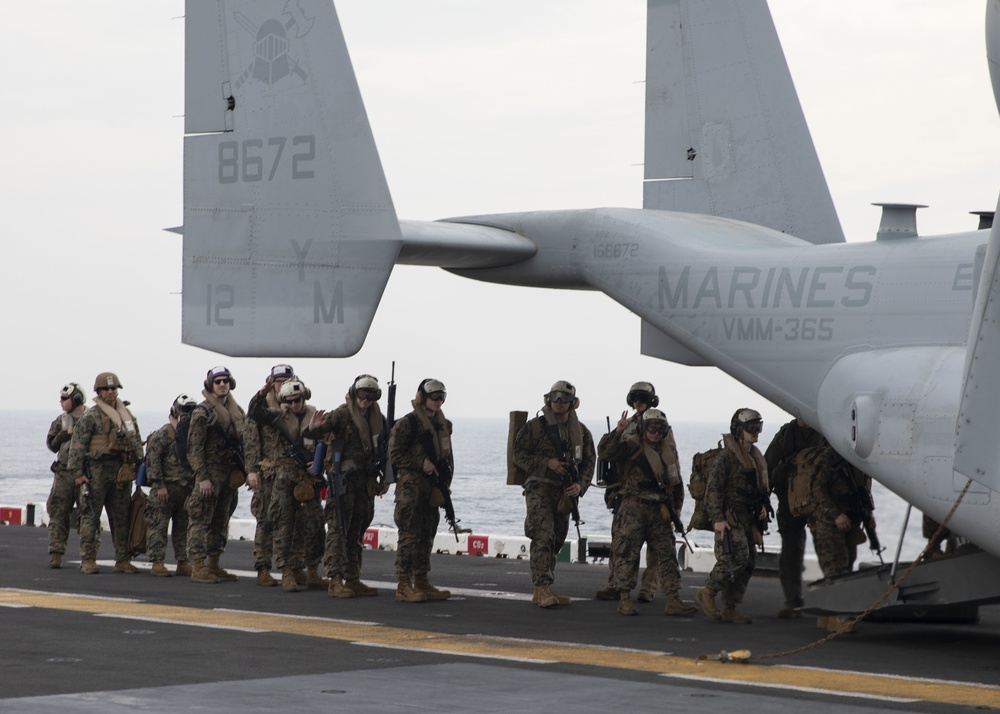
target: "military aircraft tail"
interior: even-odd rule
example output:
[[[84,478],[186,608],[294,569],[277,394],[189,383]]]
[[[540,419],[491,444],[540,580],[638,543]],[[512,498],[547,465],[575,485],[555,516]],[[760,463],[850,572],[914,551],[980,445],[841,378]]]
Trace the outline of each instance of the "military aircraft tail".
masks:
[[[289,344],[300,356],[350,356],[361,348],[401,246],[400,230],[333,3],[277,3],[267,0],[186,0],[183,298],[182,341],[233,356],[276,356],[289,354]]]
[[[737,219],[768,227],[814,243],[844,242],[843,233],[765,0],[720,0],[712,3],[695,0],[648,0],[644,208],[690,212]]]

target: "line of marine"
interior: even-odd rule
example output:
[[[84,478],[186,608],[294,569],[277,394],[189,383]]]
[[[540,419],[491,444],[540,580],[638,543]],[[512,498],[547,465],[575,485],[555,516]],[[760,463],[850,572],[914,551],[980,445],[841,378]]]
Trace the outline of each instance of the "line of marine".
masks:
[[[409,414],[395,419],[395,380],[388,382],[386,414],[381,411],[382,387],[372,374],[355,377],[339,407],[329,412],[310,405],[311,391],[288,364],[276,364],[244,410],[232,395],[237,380],[225,366],[212,367],[205,376],[200,402],[182,393],[171,404],[168,422],[143,440],[116,373],[98,374],[91,406],[81,385],[71,381],[60,390],[61,414],[51,423],[46,444],[57,455],[48,502],[49,568],[61,568],[74,516],[79,530],[81,573],[97,575],[102,511],[107,515],[114,547],[114,573],[138,574],[130,559],[145,552],[154,577],[186,576],[199,585],[237,581],[220,563],[241,487],[247,486],[256,523],[253,555],[257,586],[325,591],[334,598],[371,597],[379,591],[361,581],[364,534],[374,519],[375,499],[395,486],[394,520],[398,530],[395,600],[406,604],[449,599],[450,592],[430,584],[431,556],[442,513],[456,539],[461,531],[450,496],[453,472],[452,425],[441,409],[448,395],[444,383],[433,378],[420,381]],[[578,501],[596,480],[613,515],[607,587],[595,593],[598,599],[617,601],[620,615],[637,615],[632,593],[648,603],[662,587],[668,616],[703,615],[723,623],[750,624],[751,618],[739,609],[772,515],[771,494],[778,498],[777,520],[782,542],[779,570],[785,600],[778,617],[799,617],[802,609],[802,567],[808,526],[825,578],[852,571],[860,543],[878,547],[869,478],[842,459],[817,431],[798,419],[782,426],[764,454],[755,446],[764,425],[759,411],[738,408],[716,447],[695,455],[687,489],[696,501],[689,527],[714,532],[716,563],[691,604],[682,600],[676,538],[686,532],[679,516],[685,493],[674,435],[651,382],[635,382],[625,397],[629,408],[597,444],[576,413],[579,403],[575,385],[560,379],[543,396],[544,404],[534,418],[513,411],[508,452],[508,482],[523,487],[534,606],[549,608],[570,605],[570,598],[553,591],[557,558],[573,520],[579,532]],[[169,538],[177,562],[173,572],[165,565]],[[646,545],[646,566],[640,578],[640,554]],[[830,617],[829,629],[843,625]]]

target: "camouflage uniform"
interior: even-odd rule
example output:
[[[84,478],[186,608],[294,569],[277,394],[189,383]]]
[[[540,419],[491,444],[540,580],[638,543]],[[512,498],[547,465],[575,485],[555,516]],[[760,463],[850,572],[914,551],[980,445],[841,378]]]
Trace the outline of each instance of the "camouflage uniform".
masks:
[[[558,554],[565,542],[568,533],[570,514],[560,512],[559,505],[567,485],[563,483],[562,477],[548,468],[548,461],[561,455],[547,432],[547,421],[544,415],[528,421],[515,437],[513,455],[515,463],[526,472],[524,491],[526,502],[525,536],[531,539],[530,550],[531,577],[536,588],[550,586],[554,580],[554,571]],[[578,456],[576,482],[581,487],[580,498],[586,492],[592,480],[596,459],[594,443],[591,434],[584,424],[579,423],[582,439],[581,452]],[[568,440],[568,430],[561,424],[560,439]]]
[[[179,462],[174,453],[175,424],[168,423],[150,435],[147,441],[147,483],[149,490],[145,514],[147,529],[147,557],[150,562],[164,561],[166,554],[168,524],[172,523],[171,537],[176,560],[179,564],[187,561],[188,515],[185,506],[193,487],[193,474]],[[169,499],[166,504],[160,502],[157,493],[159,489],[166,487]]]
[[[257,439],[243,411],[230,394],[229,398],[241,418],[233,422],[225,433],[210,401],[201,402],[191,413],[188,431],[187,458],[192,469],[194,486],[186,505],[189,517],[187,549],[189,558],[195,562],[209,558],[218,558],[226,548],[229,520],[237,505],[239,491],[229,484],[231,474],[240,470],[240,466],[227,441],[238,451],[246,463],[254,463],[256,459]],[[213,495],[203,497],[197,484],[208,479],[213,485]],[[206,397],[212,393],[205,391]]]
[[[290,411],[269,409],[266,397],[259,393],[254,395],[249,406],[249,415],[262,429],[273,474],[268,515],[273,535],[273,550],[277,568],[284,570],[288,568],[301,569],[303,565],[314,569],[323,559],[323,519],[320,498],[321,479],[311,474],[288,455],[288,445],[275,428],[269,425],[276,419],[282,419],[290,414],[294,416],[292,434],[307,455],[310,464],[316,443],[311,439],[301,438],[316,408],[310,406],[300,415],[293,415]],[[312,488],[309,499],[301,500],[295,497],[295,487],[301,482],[306,482]],[[297,533],[301,533],[304,552],[296,552]]]
[[[855,494],[863,489],[870,500],[871,478],[845,461],[829,445],[824,450],[823,466],[814,470],[811,491],[814,509],[809,518],[809,526],[813,536],[814,545],[824,578],[851,572],[857,553],[857,545],[865,540],[861,524],[868,520],[872,514],[865,511]],[[851,519],[852,527],[850,531],[840,531],[834,522],[842,514],[846,514]]]
[[[647,563],[652,559],[653,568],[668,595],[678,593],[682,587],[672,523],[666,506],[667,498],[649,467],[640,445],[638,434],[619,440],[613,432],[602,437],[598,453],[601,458],[615,463],[621,478],[616,509],[612,526],[612,585],[618,590],[631,591],[636,585],[640,552],[644,542],[648,544]],[[666,451],[662,457],[669,467],[662,477],[673,507],[678,514],[683,504],[684,488],[680,478],[680,467],[676,449],[673,444],[672,430],[668,429],[661,442],[661,449]]]
[[[647,543],[646,562],[641,578],[640,600],[651,599],[660,586],[657,563],[658,557],[654,554],[651,544]],[[599,455],[616,442],[623,442],[637,434],[637,423],[642,413],[638,412],[629,417],[629,426],[620,434],[613,430],[603,435],[597,447]],[[598,599],[607,599],[613,595],[617,598],[615,582],[615,556],[613,548],[608,560],[609,573],[607,590],[598,592]],[[615,512],[617,508],[619,489],[619,483],[607,485],[605,496],[605,501],[609,509]],[[607,461],[606,457],[600,456],[601,460]]]
[[[76,501],[76,489],[72,472],[68,469],[68,458],[73,425],[82,414],[83,407],[76,407],[82,412],[75,417],[70,413],[65,412],[53,421],[47,434],[46,443],[49,449],[58,456],[49,469],[55,474],[46,506],[49,518],[48,531],[49,542],[48,553],[63,555],[66,551],[73,507]]]
[[[286,450],[277,431],[272,426],[256,424],[260,445],[260,459],[256,464],[248,464],[248,471],[257,473],[259,478],[258,486],[252,492],[250,510],[256,521],[254,540],[254,569],[258,571],[264,570],[269,571],[273,562],[273,523],[271,519],[271,508],[277,471],[277,459],[282,458]],[[272,391],[268,391],[266,398],[267,408],[277,411],[281,408]],[[251,409],[254,404],[255,397],[251,401]]]
[[[75,425],[68,455],[67,467],[75,476],[83,473],[84,463],[88,463],[91,480],[90,487],[95,515],[90,512],[89,506],[82,506],[80,516],[80,548],[82,561],[95,561],[100,543],[100,513],[106,509],[111,529],[116,562],[129,562],[128,540],[129,532],[128,524],[132,490],[132,480],[118,484],[118,474],[123,464],[135,464],[143,457],[143,446],[137,423],[129,411],[131,419],[119,434],[111,420],[97,405],[88,409]],[[127,402],[119,402],[127,408]]]
[[[384,428],[384,419],[374,401],[369,408],[375,415],[374,432],[364,438],[346,403],[327,415],[324,425],[308,435],[328,440],[343,439],[341,471],[347,491],[341,497],[345,521],[346,543],[342,543],[332,494],[328,493],[325,509],[326,539],[324,554],[324,564],[329,577],[351,581],[360,579],[364,535],[374,518],[374,496],[380,489],[376,440]],[[328,474],[333,474],[333,450],[328,448],[324,468]]]
[[[754,533],[757,514],[751,513],[753,492],[757,487],[757,469],[751,474],[744,473],[748,468],[741,459],[739,451],[742,447],[734,437],[728,434],[724,436],[725,448],[715,461],[707,480],[705,502],[706,510],[711,523],[729,520],[732,554],[724,553],[723,535],[715,533],[715,554],[717,562],[708,576],[706,586],[712,591],[722,593],[722,601],[725,608],[734,610],[741,601],[754,570],[756,560],[755,537]],[[755,446],[750,450],[756,461],[763,463],[763,456]]]
[[[790,471],[794,470],[795,457],[803,449],[820,445],[823,441],[823,436],[809,426],[799,426],[795,419],[781,427],[767,448],[765,454],[769,475],[770,486],[778,501],[776,517],[781,540],[781,549],[779,557],[779,575],[784,595],[785,607],[789,609],[801,608],[804,603],[802,595],[802,576],[806,539],[807,518],[791,515],[788,499],[788,479]]]
[[[394,572],[399,580],[427,575],[431,571],[430,556],[440,520],[440,508],[432,503],[432,492],[435,486],[435,477],[423,473],[423,460],[432,456],[427,453],[419,438],[421,425],[414,412],[397,421],[392,429],[389,444],[390,459],[395,469],[396,479],[394,519],[398,529],[398,541]],[[443,432],[449,440],[452,433],[452,423],[445,418],[442,423],[436,420],[432,421],[435,428]],[[453,471],[453,456],[450,449],[438,459],[448,463],[449,470]],[[450,489],[450,482],[444,485]]]

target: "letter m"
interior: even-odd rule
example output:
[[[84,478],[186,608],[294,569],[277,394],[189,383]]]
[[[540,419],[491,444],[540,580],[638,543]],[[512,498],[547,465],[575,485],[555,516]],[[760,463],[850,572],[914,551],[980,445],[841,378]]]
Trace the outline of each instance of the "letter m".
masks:
[[[687,308],[687,300],[688,284],[690,272],[690,266],[686,266],[682,271],[674,291],[671,292],[666,269],[663,267],[659,267],[659,286],[658,290],[659,308],[662,312],[668,306],[672,309],[676,308],[680,302],[682,308]]]
[[[324,297],[322,285],[318,280],[314,284],[314,324],[324,323],[331,324],[335,319],[337,324],[343,324],[344,320],[343,307],[343,295],[342,280],[337,280],[334,286],[332,298],[328,305]]]

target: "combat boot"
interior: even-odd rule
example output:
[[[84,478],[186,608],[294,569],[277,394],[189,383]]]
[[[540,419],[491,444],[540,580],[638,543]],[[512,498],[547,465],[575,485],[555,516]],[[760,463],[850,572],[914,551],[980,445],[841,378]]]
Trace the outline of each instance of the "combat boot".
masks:
[[[672,616],[682,616],[694,614],[698,609],[684,602],[683,602],[677,592],[667,594],[667,602],[665,610],[665,615]]]
[[[281,587],[284,592],[298,592],[298,585],[295,568],[287,567],[282,568],[282,574]]]
[[[192,569],[191,580],[196,583],[211,584],[216,584],[220,582],[218,577],[211,572],[206,565],[204,559],[196,559]]]
[[[697,592],[695,596],[695,602],[705,615],[715,620],[719,620],[720,616],[714,600],[716,592],[707,586]]]
[[[720,618],[722,622],[733,624],[749,624],[752,622],[751,618],[738,611],[735,607],[725,606],[722,611]]]
[[[278,581],[273,578],[270,572],[270,569],[266,567],[257,568],[256,585],[266,587],[278,586]]]
[[[227,571],[220,566],[219,561],[220,556],[216,555],[217,556],[210,556],[207,561],[207,567],[213,575],[214,575],[218,578],[219,582],[237,582],[237,576]]]
[[[816,627],[819,629],[827,629],[830,619],[836,619],[829,616],[821,615],[816,617]]]
[[[307,575],[304,569],[298,568],[293,568],[293,576],[295,580],[297,585],[301,585],[303,586],[307,584]]]
[[[98,574],[101,572],[99,567],[94,559],[84,559],[81,564],[81,572],[84,574]]]
[[[551,590],[550,586],[549,591],[557,600],[557,604],[561,606],[567,606],[571,604],[571,598],[567,596],[560,595]]]
[[[378,589],[369,586],[358,579],[352,579],[345,582],[345,586],[351,589],[356,596],[362,596],[369,597],[378,595]]]
[[[172,573],[165,567],[162,560],[158,560],[153,563],[150,573],[152,576],[161,577],[171,577]]]
[[[559,604],[559,599],[551,590],[548,586],[536,586],[532,598],[532,603],[537,605],[542,608],[547,608],[555,606]]]
[[[61,568],[61,554],[57,553],[51,553],[49,558],[48,567],[53,569],[57,569]]]
[[[638,602],[652,602],[654,596],[652,592],[646,589],[640,589],[637,598]]]
[[[621,590],[620,595],[619,604],[617,610],[620,615],[633,616],[638,615],[638,612],[631,598],[630,592],[626,590]]]
[[[400,577],[395,596],[395,599],[400,602],[408,602],[413,603],[426,601],[427,597],[424,593],[416,591],[413,587],[408,577]]]
[[[331,597],[340,598],[352,598],[356,597],[356,593],[342,581],[341,577],[331,577],[329,580],[328,593]]]
[[[128,559],[124,560],[116,561],[114,568],[114,573],[133,574],[140,572]]]
[[[852,617],[848,616],[829,616],[827,624],[827,631],[844,634],[850,634],[856,631],[855,624]]]
[[[318,566],[314,565],[309,567],[307,572],[306,587],[310,590],[326,590],[330,587],[330,582],[322,577],[318,572]]]
[[[595,598],[600,600],[609,601],[617,600],[619,597],[619,591],[615,588],[609,586],[596,592]]]
[[[414,590],[425,595],[427,600],[438,601],[449,599],[451,594],[450,591],[446,590],[437,589],[430,583],[427,574],[414,576]]]
[[[176,565],[175,572],[177,575],[188,576],[192,575],[192,568],[189,562],[185,560],[179,560]]]

